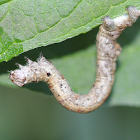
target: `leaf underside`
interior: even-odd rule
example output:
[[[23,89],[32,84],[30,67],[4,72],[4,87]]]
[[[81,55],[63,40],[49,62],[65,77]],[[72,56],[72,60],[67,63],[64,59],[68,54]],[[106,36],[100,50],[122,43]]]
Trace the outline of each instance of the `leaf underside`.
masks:
[[[126,6],[131,5],[138,7],[140,6],[139,0],[131,1],[133,0],[111,0],[113,1],[107,0],[60,0],[16,0],[8,1],[4,0],[0,2],[0,58],[0,62],[9,60],[15,56],[27,51],[33,49],[37,47],[44,46],[55,43],[60,42],[68,38],[71,38],[79,34],[88,32],[88,31],[102,23],[101,19],[109,14],[113,18],[121,15],[126,13],[125,8]]]

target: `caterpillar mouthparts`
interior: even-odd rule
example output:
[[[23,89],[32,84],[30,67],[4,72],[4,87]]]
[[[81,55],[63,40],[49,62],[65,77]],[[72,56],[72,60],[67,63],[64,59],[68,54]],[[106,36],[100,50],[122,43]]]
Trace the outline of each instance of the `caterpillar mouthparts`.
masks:
[[[134,6],[130,6],[126,8],[128,15],[123,15],[114,19],[110,19],[110,17],[109,16],[102,19],[104,23],[100,26],[99,31],[97,35],[96,41],[97,51],[97,70],[96,79],[94,84],[91,89],[87,95],[82,95],[74,93],[68,83],[64,77],[55,67],[49,60],[45,59],[45,57],[41,56],[38,58],[37,62],[34,62],[27,58],[27,65],[25,66],[18,64],[19,69],[10,72],[10,76],[9,77],[12,81],[16,85],[21,87],[28,83],[35,82],[43,81],[47,83],[50,89],[60,104],[69,110],[80,113],[87,113],[92,111],[101,106],[105,100],[106,100],[110,93],[114,82],[114,77],[116,66],[116,61],[121,52],[121,48],[120,46],[116,41],[117,39],[120,35],[123,30],[127,27],[132,26],[132,25],[140,15],[140,10],[136,9]]]

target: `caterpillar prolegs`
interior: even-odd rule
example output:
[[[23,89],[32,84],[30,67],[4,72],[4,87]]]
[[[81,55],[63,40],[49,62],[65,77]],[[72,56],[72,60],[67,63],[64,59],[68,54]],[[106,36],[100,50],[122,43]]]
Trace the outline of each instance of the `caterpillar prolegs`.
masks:
[[[97,35],[97,39],[96,43],[97,47],[97,73],[95,82],[91,89],[87,95],[82,95],[74,93],[66,80],[63,76],[55,67],[50,61],[41,56],[38,58],[37,62],[34,62],[27,58],[28,61],[26,66],[23,66],[19,64],[18,63],[19,69],[10,72],[10,76],[9,76],[13,83],[21,87],[28,83],[35,82],[43,81],[47,83],[50,89],[60,104],[69,110],[80,113],[87,113],[92,111],[101,106],[105,100],[106,100],[110,93],[113,85],[116,65],[116,60],[118,56],[119,56],[121,52],[121,48],[120,46],[116,41],[119,36],[124,29],[132,25],[140,15],[140,10],[137,10],[134,6],[130,6],[126,8],[128,15],[124,15],[116,18],[112,20],[110,17],[106,17],[102,19],[104,23],[100,26],[99,31]]]

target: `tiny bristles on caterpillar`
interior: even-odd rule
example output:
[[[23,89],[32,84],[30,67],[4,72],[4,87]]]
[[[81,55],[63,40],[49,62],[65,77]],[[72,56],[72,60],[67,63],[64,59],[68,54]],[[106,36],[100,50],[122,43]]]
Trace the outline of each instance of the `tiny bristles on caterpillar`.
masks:
[[[140,10],[137,10],[134,6],[130,6],[126,8],[128,15],[123,15],[114,19],[110,19],[110,17],[109,16],[102,19],[104,23],[100,26],[99,31],[97,35],[97,39],[96,43],[97,47],[97,73],[95,82],[91,89],[87,95],[83,95],[74,93],[66,80],[63,76],[55,67],[50,61],[41,56],[38,58],[37,62],[34,62],[27,58],[28,62],[26,66],[23,66],[19,64],[19,69],[10,72],[10,78],[14,84],[15,84],[22,87],[26,84],[33,82],[36,82],[43,81],[47,83],[49,87],[53,94],[60,104],[69,110],[80,113],[87,113],[92,111],[96,109],[102,105],[105,100],[106,100],[110,93],[113,85],[116,66],[116,60],[118,56],[119,56],[121,52],[121,48],[120,46],[116,41],[117,39],[125,28],[131,26],[136,20],[140,15]]]

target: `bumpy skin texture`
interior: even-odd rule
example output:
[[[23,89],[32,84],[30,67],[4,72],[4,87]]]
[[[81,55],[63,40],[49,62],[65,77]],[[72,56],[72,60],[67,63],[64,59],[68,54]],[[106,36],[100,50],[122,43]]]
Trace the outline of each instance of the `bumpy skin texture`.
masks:
[[[80,113],[86,113],[90,112],[94,110],[103,104],[103,103],[109,95],[111,91],[113,85],[116,66],[115,62],[117,58],[121,52],[121,48],[120,46],[116,41],[119,36],[123,30],[127,27],[132,25],[140,15],[140,10],[138,10],[133,6],[131,6],[126,9],[128,11],[128,15],[124,15],[112,20],[108,17],[103,18],[103,23],[100,27],[99,31],[97,35],[97,72],[96,81],[87,95],[82,95],[74,93],[66,80],[63,76],[55,67],[49,60],[47,60],[42,56],[36,61],[38,62],[34,62],[27,58],[28,61],[27,66],[23,66],[19,65],[20,69],[13,71],[11,71],[10,75],[10,79],[11,79],[13,83],[19,86],[22,86],[28,83],[34,82],[43,81],[47,83],[50,89],[60,104],[69,110]]]

